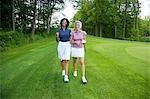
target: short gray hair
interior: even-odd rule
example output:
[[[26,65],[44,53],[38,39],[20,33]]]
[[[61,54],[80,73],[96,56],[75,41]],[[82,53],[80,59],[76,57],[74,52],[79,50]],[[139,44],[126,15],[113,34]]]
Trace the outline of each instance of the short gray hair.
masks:
[[[78,22],[80,25],[80,29],[82,29],[82,22],[80,21],[75,21],[75,27]]]

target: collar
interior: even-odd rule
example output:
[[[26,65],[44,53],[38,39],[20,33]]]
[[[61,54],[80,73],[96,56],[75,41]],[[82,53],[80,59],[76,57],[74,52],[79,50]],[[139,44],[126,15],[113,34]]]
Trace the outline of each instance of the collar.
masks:
[[[60,29],[63,30],[62,26]],[[65,28],[66,31],[68,28]]]
[[[82,31],[83,30],[77,31],[75,30],[74,32],[77,33],[79,32],[80,34]]]

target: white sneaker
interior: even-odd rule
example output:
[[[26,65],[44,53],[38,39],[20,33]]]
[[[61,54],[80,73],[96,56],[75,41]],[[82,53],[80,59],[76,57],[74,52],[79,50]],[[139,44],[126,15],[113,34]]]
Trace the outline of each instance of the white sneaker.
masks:
[[[65,70],[62,70],[62,76],[65,76]]]
[[[73,77],[77,77],[77,71],[74,71],[73,75],[75,76]]]
[[[82,78],[82,83],[85,84],[87,83],[87,81],[84,75]]]
[[[68,75],[65,75],[64,78],[64,82],[66,83],[70,82],[69,81]]]

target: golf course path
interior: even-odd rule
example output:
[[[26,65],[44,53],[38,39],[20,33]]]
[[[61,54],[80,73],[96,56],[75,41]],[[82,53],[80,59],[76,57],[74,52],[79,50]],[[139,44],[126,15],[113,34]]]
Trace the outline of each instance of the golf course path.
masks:
[[[85,85],[81,84],[81,75],[80,64],[78,64],[78,77],[74,78],[72,74],[73,71],[72,58],[69,65],[69,73],[70,83],[63,83],[63,79],[61,75],[61,70],[59,61],[57,57],[57,44],[53,35],[52,37],[43,40],[37,41],[31,44],[26,45],[16,48],[14,48],[0,54],[0,81],[1,95],[1,99],[150,99],[150,45],[147,43],[135,42],[119,40],[108,39],[100,38],[92,36],[88,36],[87,44],[85,45],[86,49],[85,48],[86,54],[85,58],[86,68],[86,76],[88,80],[88,84]]]

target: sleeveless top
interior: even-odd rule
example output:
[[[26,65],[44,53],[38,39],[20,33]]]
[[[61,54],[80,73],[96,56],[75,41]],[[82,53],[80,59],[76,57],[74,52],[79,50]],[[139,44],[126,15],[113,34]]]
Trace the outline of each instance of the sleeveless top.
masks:
[[[71,31],[71,30],[67,28],[64,30],[61,28],[56,31],[59,33],[59,37],[61,42],[65,42],[70,41]]]

